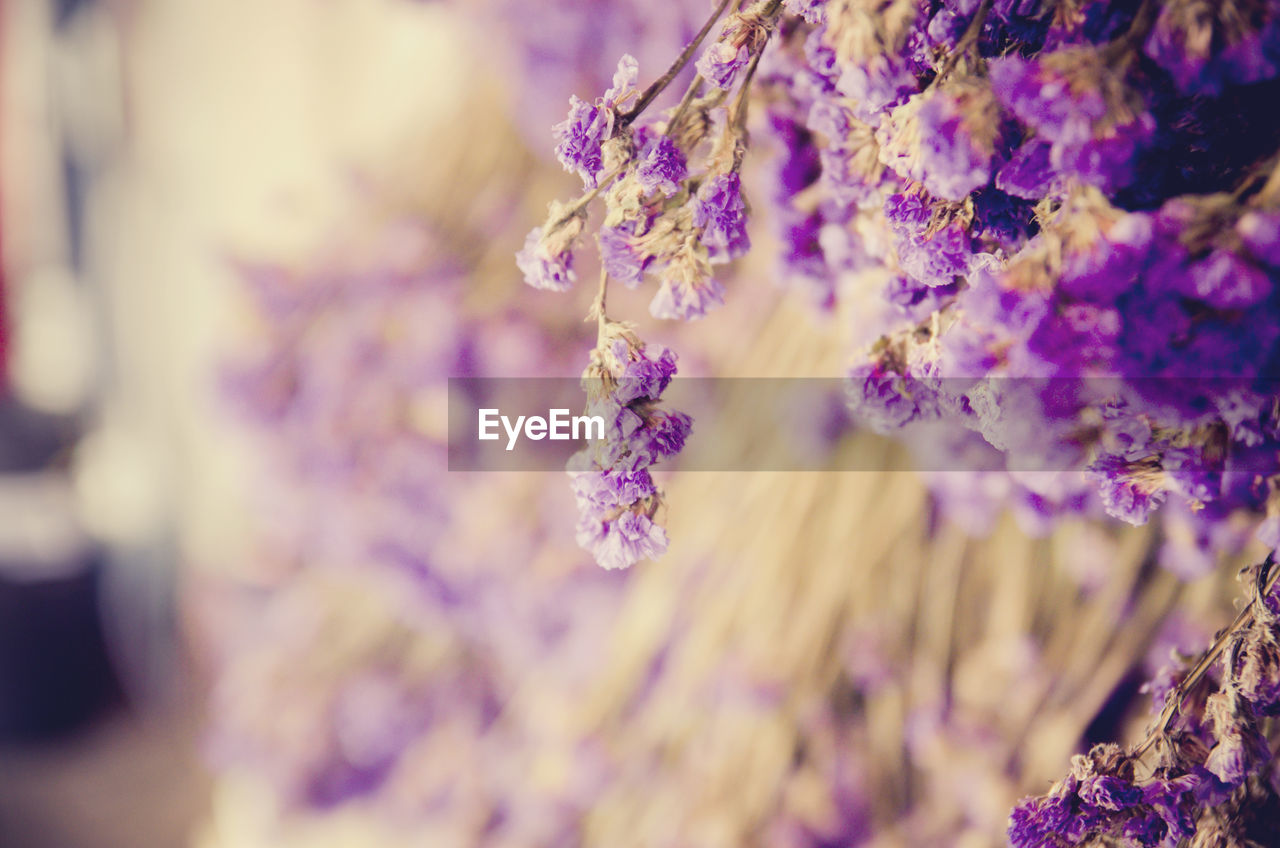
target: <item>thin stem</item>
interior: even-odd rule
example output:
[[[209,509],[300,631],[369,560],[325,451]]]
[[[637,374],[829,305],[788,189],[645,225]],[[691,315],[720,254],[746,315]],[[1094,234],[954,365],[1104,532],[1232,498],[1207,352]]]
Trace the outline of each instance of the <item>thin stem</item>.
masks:
[[[1260,580],[1256,597],[1239,612],[1230,626],[1220,633],[1210,647],[1200,657],[1167,701],[1154,727],[1132,755],[1136,758],[1142,756],[1163,736],[1167,733],[1172,722],[1190,692],[1200,681],[1223,652],[1231,638],[1242,629],[1251,625],[1254,620],[1254,606],[1269,594],[1280,579],[1280,568],[1275,568],[1273,557],[1269,556],[1265,565],[1269,570],[1265,580]]]
[[[547,228],[546,232],[553,232],[563,225],[575,215],[587,204],[597,196],[620,174],[625,170],[627,163],[623,162],[618,168],[598,182],[596,187],[583,194],[577,199],[566,206],[562,215]]]
[[[732,114],[730,128],[739,132],[739,142],[745,133],[745,125],[750,85],[768,43],[768,39],[751,58],[740,85],[737,96],[731,110]],[[769,37],[771,37],[781,8],[781,0],[773,0],[762,12],[770,28]],[[745,154],[745,144],[739,144],[736,148],[734,154],[733,170],[736,171],[741,167],[742,159]]]
[[[665,74],[649,86],[641,95],[633,107],[624,114],[619,116],[619,127],[624,128],[634,121],[653,100],[662,93],[687,64],[692,55],[708,34],[713,26],[729,5],[732,0],[722,0],[695,37],[684,49]]]
[[[1150,0],[1143,0],[1128,29],[1121,35],[1100,50],[1100,55],[1108,66],[1124,56],[1124,61],[1121,66],[1127,65],[1134,57],[1130,50],[1145,40],[1156,20],[1156,4]]]
[[[953,50],[949,53],[942,67],[934,78],[934,82],[940,81],[953,70],[960,60],[978,39],[992,5],[992,0],[982,0],[981,4]]]
[[[597,297],[593,307],[593,311],[597,318],[597,347],[603,345],[608,321],[605,314],[608,277],[607,272],[602,266]]]
[[[665,135],[670,135],[682,119],[693,101],[701,90],[703,80],[701,76],[697,74],[694,78],[667,125]]]

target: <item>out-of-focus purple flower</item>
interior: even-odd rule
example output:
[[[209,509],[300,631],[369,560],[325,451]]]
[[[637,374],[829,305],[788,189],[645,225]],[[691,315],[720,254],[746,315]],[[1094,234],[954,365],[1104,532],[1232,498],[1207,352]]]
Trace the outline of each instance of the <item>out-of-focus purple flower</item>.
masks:
[[[577,540],[580,546],[590,551],[600,566],[609,570],[628,568],[641,560],[656,558],[667,550],[668,540],[667,533],[647,516],[626,509],[614,519],[601,520],[585,514],[580,520],[577,532]]]
[[[880,52],[864,62],[856,62],[843,65],[836,84],[839,91],[853,101],[860,118],[872,122],[878,122],[878,117],[889,108],[901,102],[919,88],[915,72],[905,59]]]
[[[1152,141],[1156,124],[1138,95],[1089,48],[1070,48],[1028,59],[1010,54],[991,61],[990,76],[993,92],[1010,112],[1051,144],[1049,160],[1054,169],[1105,189],[1116,189],[1130,184],[1136,176],[1137,154]]]
[[[783,8],[792,14],[800,16],[810,24],[820,24],[824,22],[826,17],[826,0],[783,0]]]
[[[560,292],[566,291],[573,286],[576,276],[572,268],[573,254],[566,248],[555,253],[543,236],[542,227],[535,227],[527,236],[524,246],[516,255],[517,266],[523,274],[526,283],[535,288]]]
[[[1241,217],[1237,224],[1236,229],[1249,252],[1257,260],[1273,269],[1280,269],[1280,212],[1267,212],[1249,211]]]
[[[691,279],[683,275],[667,274],[663,279],[649,306],[650,314],[659,319],[688,321],[703,318],[710,311],[724,303],[724,287],[719,281],[709,277]]]
[[[697,72],[713,86],[723,89],[730,88],[739,70],[746,66],[750,58],[750,54],[745,46],[736,46],[728,42],[717,40],[707,46],[696,63]]]
[[[610,278],[619,282],[628,288],[636,288],[642,283],[645,270],[650,262],[649,258],[641,256],[631,241],[630,234],[621,227],[602,227],[597,236],[603,267]]]
[[[934,89],[920,96],[923,100],[918,113],[919,151],[918,166],[923,184],[932,195],[958,202],[991,180],[996,141],[1000,126],[999,113],[988,86],[979,83],[971,85],[958,85]]]
[[[1211,252],[1208,256],[1186,268],[1185,273],[1175,275],[1171,281],[1174,289],[1190,297],[1220,309],[1237,309],[1253,306],[1269,296],[1273,287],[1272,282],[1264,272],[1245,261],[1236,254],[1224,249],[1218,249]]]
[[[1261,3],[1250,6],[1233,2],[1205,3],[1194,0],[1175,0],[1162,5],[1144,46],[1145,52],[1172,77],[1179,89],[1187,94],[1218,95],[1227,85],[1256,83],[1274,77],[1280,69],[1280,15],[1274,3]]]

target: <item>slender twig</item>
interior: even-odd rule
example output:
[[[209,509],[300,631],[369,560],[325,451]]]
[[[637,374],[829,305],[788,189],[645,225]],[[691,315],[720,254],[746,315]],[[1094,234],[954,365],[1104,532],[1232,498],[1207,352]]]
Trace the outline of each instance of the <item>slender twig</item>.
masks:
[[[1228,643],[1239,631],[1253,623],[1255,605],[1268,595],[1280,579],[1280,568],[1274,568],[1274,554],[1268,557],[1263,567],[1266,571],[1260,573],[1255,598],[1239,612],[1229,627],[1221,631],[1213,643],[1200,657],[1167,700],[1153,728],[1142,742],[1133,752],[1132,757],[1141,757],[1161,738],[1167,733],[1175,717],[1189,693],[1201,680],[1226,648]]]
[[[684,49],[665,74],[645,89],[633,107],[618,118],[619,128],[624,128],[634,121],[653,100],[662,93],[687,64],[695,51],[727,8],[731,0],[721,0],[721,1],[695,37]]]
[[[602,266],[597,297],[592,307],[597,319],[597,347],[603,346],[608,321],[605,314],[608,276],[607,272]]]
[[[1151,0],[1143,0],[1130,25],[1125,32],[1102,48],[1099,54],[1106,64],[1110,65],[1122,56],[1126,56],[1126,63],[1133,58],[1132,49],[1145,40],[1156,20],[1156,4]]]
[[[978,39],[992,5],[992,0],[983,0],[972,19],[958,41],[954,49],[949,53],[934,79],[934,82],[939,82],[953,70],[959,61],[968,51]]]
[[[671,135],[682,119],[693,101],[701,90],[703,80],[700,75],[696,75],[689,86],[668,123],[664,135]]]
[[[620,174],[625,170],[627,163],[625,162],[598,182],[596,186],[566,206],[561,216],[546,229],[547,233],[553,232],[562,226],[581,210],[584,206],[597,196]]]

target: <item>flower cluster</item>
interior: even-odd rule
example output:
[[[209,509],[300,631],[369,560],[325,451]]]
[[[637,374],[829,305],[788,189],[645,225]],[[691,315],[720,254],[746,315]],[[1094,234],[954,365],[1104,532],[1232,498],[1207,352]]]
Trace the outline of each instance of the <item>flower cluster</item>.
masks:
[[[730,14],[695,64],[699,73],[678,105],[654,117],[641,114],[685,66],[728,4],[723,2],[665,76],[641,93],[635,89],[639,65],[629,54],[621,59],[611,87],[592,104],[572,97],[568,119],[555,127],[557,157],[566,169],[580,174],[588,191],[570,204],[552,203],[546,224],[530,232],[516,262],[529,286],[563,292],[574,284],[573,247],[586,222],[588,203],[600,196],[605,212],[597,234],[603,279],[595,309],[602,331],[586,377],[591,407],[606,406],[613,429],[609,442],[623,454],[579,459],[572,473],[582,514],[578,539],[607,568],[622,568],[666,550],[666,533],[653,522],[659,500],[645,466],[681,450],[690,419],[680,414],[660,415],[649,410],[674,370],[674,356],[666,353],[651,361],[638,337],[605,316],[605,297],[609,280],[637,289],[651,276],[660,280],[648,309],[655,318],[687,321],[700,318],[724,302],[724,288],[712,268],[742,256],[749,248],[748,210],[739,173],[746,147],[747,88],[783,10],[780,0],[765,0]],[[664,372],[651,393],[620,397],[615,385],[631,385],[639,368]],[[650,440],[639,448],[636,439]]]
[[[691,429],[691,419],[686,414],[659,409],[657,402],[676,371],[676,356],[664,347],[642,344],[624,325],[609,323],[582,379],[588,398],[587,415],[600,416],[605,422],[605,435],[570,459],[569,468],[580,514],[577,530],[578,545],[592,552],[599,564],[606,569],[626,568],[643,559],[657,557],[667,549],[667,533],[653,521],[662,500],[648,469],[655,463],[679,453]]]
[[[1263,104],[1279,90],[1277,9],[1271,4],[1158,4],[1010,2],[871,3],[831,0],[819,14],[785,18],[758,74],[779,159],[776,199],[784,278],[802,285],[824,309],[848,303],[863,347],[852,370],[851,403],[864,422],[885,431],[933,420],[950,428],[956,468],[1004,463],[1019,474],[1006,492],[1030,523],[1042,529],[1064,513],[1103,514],[1140,524],[1157,515],[1180,531],[1171,533],[1160,560],[1184,576],[1206,572],[1218,554],[1237,550],[1249,539],[1242,512],[1256,529],[1268,513],[1269,477],[1280,471],[1274,377],[1280,365],[1276,331],[1280,181],[1275,144],[1280,118]],[[940,489],[944,509],[956,501]]]
[[[1269,106],[1280,94],[1280,7],[1270,2],[1057,2],[1042,0],[829,0],[822,3],[761,3],[730,15],[696,64],[701,76],[679,106],[646,124],[622,115],[602,152],[597,189],[607,205],[599,243],[608,275],[637,287],[651,273],[663,281],[650,310],[659,317],[698,317],[722,299],[709,267],[746,249],[740,194],[748,85],[766,110],[764,139],[777,153],[771,206],[782,248],[782,278],[804,289],[819,308],[849,313],[859,348],[850,371],[850,406],[860,422],[889,433],[929,426],[928,449],[977,474],[933,482],[943,512],[981,527],[987,501],[1011,504],[1029,527],[1042,532],[1066,515],[1109,516],[1131,524],[1162,523],[1159,563],[1183,578],[1201,576],[1251,542],[1280,543],[1280,148],[1280,114]],[[1076,845],[1098,836],[1144,846],[1172,843],[1264,791],[1254,774],[1268,757],[1258,731],[1259,697],[1245,677],[1231,673],[1184,736],[1204,748],[1162,761],[1156,778],[1140,777],[1131,756],[1113,747],[1095,749],[1051,795],[1020,807],[1013,832],[1017,845]],[[669,138],[686,171],[680,172],[654,138]],[[548,239],[567,215],[559,209],[542,233]],[[986,485],[994,471],[1010,472],[1000,485]]]
[[[1059,848],[1088,844],[1105,837],[1126,848],[1172,848],[1185,839],[1197,839],[1196,844],[1254,844],[1264,832],[1274,834],[1274,821],[1255,822],[1248,811],[1263,809],[1277,798],[1268,768],[1273,754],[1260,722],[1280,713],[1280,597],[1276,590],[1271,558],[1260,568],[1247,571],[1256,584],[1252,601],[1237,623],[1194,666],[1184,671],[1178,684],[1164,690],[1164,707],[1148,740],[1127,750],[1106,742],[1073,759],[1070,774],[1045,795],[1021,800],[1010,817],[1009,836],[1012,848]],[[1221,683],[1214,692],[1203,692],[1210,661],[1221,652]],[[1142,757],[1153,749],[1158,755],[1148,777],[1142,774]]]

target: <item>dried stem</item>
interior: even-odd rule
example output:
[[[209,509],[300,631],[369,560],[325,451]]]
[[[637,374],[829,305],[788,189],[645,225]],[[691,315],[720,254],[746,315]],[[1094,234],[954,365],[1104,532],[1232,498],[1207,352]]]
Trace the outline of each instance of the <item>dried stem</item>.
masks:
[[[591,310],[597,320],[597,347],[603,346],[608,320],[605,314],[608,276],[607,272],[602,266],[597,296]]]
[[[702,76],[695,76],[667,125],[665,135],[670,135],[682,119],[701,89],[703,81]]]
[[[553,232],[562,226],[581,210],[584,206],[597,196],[618,176],[625,170],[628,163],[624,163],[598,182],[596,187],[588,191],[566,206],[564,213],[545,230],[549,233]]]
[[[695,37],[684,49],[665,74],[645,89],[633,107],[624,114],[619,116],[619,129],[624,128],[632,123],[655,98],[660,95],[688,63],[694,52],[729,5],[732,0],[721,0],[721,1]]]
[[[960,60],[977,41],[992,6],[992,0],[983,0],[972,19],[958,41],[955,47],[948,55],[942,67],[934,78],[935,83],[939,82],[953,70]]]
[[[1280,568],[1275,568],[1274,555],[1269,556],[1263,566],[1264,571],[1260,573],[1255,598],[1240,611],[1230,626],[1220,632],[1212,644],[1199,658],[1185,677],[1170,695],[1155,725],[1144,740],[1133,752],[1132,757],[1139,758],[1153,747],[1157,741],[1166,734],[1190,691],[1198,684],[1225,649],[1231,638],[1241,630],[1254,622],[1254,606],[1268,595],[1280,579]]]

